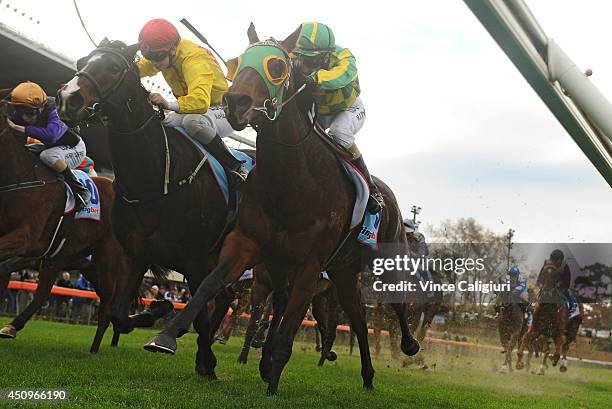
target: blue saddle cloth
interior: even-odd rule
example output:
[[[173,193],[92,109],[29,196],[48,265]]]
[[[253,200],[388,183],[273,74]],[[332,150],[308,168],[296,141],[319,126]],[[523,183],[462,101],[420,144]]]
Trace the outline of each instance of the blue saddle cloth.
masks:
[[[177,132],[195,145],[200,152],[208,157],[207,163],[208,163],[214,175],[218,185],[224,196],[227,205],[229,201],[229,192],[227,176],[222,166],[216,158],[206,150],[202,144],[190,136],[189,135],[186,130],[180,127],[176,127]],[[255,165],[255,160],[242,151],[230,149],[231,153],[239,160],[243,161],[249,173]]]
[[[380,226],[381,216],[381,212],[374,214],[371,213],[367,210],[365,210],[361,229],[358,235],[357,240],[358,242],[367,246],[375,250],[378,248],[378,233]]]
[[[89,191],[91,196],[90,200],[84,208],[76,212],[74,216],[75,219],[87,219],[97,221],[101,221],[101,213],[99,192],[97,187],[89,175],[83,171],[77,170],[73,170],[73,172],[77,178]],[[75,202],[74,194],[68,184],[66,182],[67,192],[67,197],[65,209],[65,214],[69,213],[74,210]]]

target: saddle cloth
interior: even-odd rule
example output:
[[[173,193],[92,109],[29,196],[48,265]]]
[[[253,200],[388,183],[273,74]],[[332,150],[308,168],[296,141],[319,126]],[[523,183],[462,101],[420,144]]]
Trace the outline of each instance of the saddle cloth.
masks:
[[[74,174],[81,183],[86,186],[90,193],[91,199],[83,209],[75,213],[74,219],[87,219],[96,221],[100,221],[101,219],[100,199],[97,187],[89,175],[82,171],[77,170],[73,170]],[[66,182],[66,201],[64,214],[67,214],[73,211],[75,206],[75,198],[71,188]]]
[[[214,156],[209,153],[202,144],[190,136],[188,132],[183,127],[175,127],[177,133],[192,143],[203,155],[208,157],[207,163],[211,169],[219,187],[223,194],[227,205],[229,201],[229,192],[227,176],[222,166]],[[239,160],[243,161],[249,173],[255,165],[255,160],[242,151],[230,149],[231,153]]]

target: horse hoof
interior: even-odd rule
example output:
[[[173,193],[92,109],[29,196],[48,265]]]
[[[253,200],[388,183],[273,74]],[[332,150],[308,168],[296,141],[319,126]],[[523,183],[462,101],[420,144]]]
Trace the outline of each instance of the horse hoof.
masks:
[[[271,383],[269,383],[268,386],[266,393],[267,396],[273,396],[277,394],[278,386]]]
[[[322,367],[323,366],[326,359],[325,357],[321,356],[317,364],[318,367]]]
[[[509,370],[508,365],[504,365],[497,371],[500,373],[505,374],[509,372]]]
[[[147,343],[143,346],[147,351],[154,352],[158,352],[170,354],[174,355],[177,349],[176,339],[172,337],[163,333],[160,333]]]
[[[417,340],[413,338],[406,340],[402,340],[401,347],[403,353],[409,356],[413,356],[419,352],[420,348],[420,346]]]
[[[517,370],[521,370],[525,367],[524,363],[520,362],[517,362],[516,364],[516,368]]]
[[[0,330],[0,338],[11,339],[15,339],[17,334],[17,331],[15,327],[9,324],[7,324],[1,329]]]
[[[567,371],[567,367],[562,365],[561,367],[560,365],[560,369],[559,367],[561,373],[565,373]]]
[[[215,370],[209,371],[203,366],[196,365],[195,370],[198,375],[211,381],[215,381],[218,379],[216,373],[213,371]]]
[[[364,389],[372,391],[374,388],[373,382],[371,381],[367,382],[364,382],[363,387]]]
[[[327,356],[327,360],[331,362],[332,362],[336,361],[338,357],[336,353],[334,351],[330,351]]]
[[[238,363],[243,364],[247,364],[247,358],[245,357],[239,356],[237,360]]]

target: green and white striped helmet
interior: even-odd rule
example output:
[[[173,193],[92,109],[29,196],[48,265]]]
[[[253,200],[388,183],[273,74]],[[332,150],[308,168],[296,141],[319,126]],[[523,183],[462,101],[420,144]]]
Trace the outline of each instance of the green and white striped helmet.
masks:
[[[299,38],[296,47],[293,51],[294,54],[306,56],[316,56],[322,53],[327,53],[335,51],[335,38],[331,29],[325,24],[314,22],[307,22],[302,24]]]

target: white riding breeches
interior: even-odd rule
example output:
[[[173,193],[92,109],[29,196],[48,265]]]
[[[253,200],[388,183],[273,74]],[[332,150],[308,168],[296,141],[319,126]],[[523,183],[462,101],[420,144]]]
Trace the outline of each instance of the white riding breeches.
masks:
[[[222,106],[211,106],[205,114],[180,114],[173,111],[166,111],[166,117],[163,122],[165,126],[179,127],[183,127],[189,134],[193,136],[198,132],[198,139],[207,144],[217,135],[223,138],[233,134],[233,129],[227,120]]]
[[[64,161],[68,166],[69,168],[74,169],[79,166],[86,156],[86,147],[85,142],[81,139],[75,147],[72,147],[65,145],[49,148],[41,152],[40,157],[41,161],[46,165],[50,167],[60,160]]]
[[[364,123],[366,115],[364,106],[359,96],[352,105],[347,110],[331,115],[319,115],[318,121],[327,131],[330,136],[340,145],[347,149],[354,144],[355,139],[355,135],[362,127]]]

